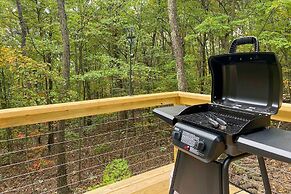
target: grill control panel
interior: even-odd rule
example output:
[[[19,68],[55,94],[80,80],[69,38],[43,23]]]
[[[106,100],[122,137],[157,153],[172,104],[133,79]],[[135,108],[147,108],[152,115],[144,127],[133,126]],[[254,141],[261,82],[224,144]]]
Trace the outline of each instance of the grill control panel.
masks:
[[[175,146],[176,146],[182,151],[204,162],[210,162],[216,159],[225,150],[224,143],[219,135],[213,133],[207,132],[200,128],[195,127],[181,123],[178,122],[174,127],[174,129],[172,133],[173,142]]]

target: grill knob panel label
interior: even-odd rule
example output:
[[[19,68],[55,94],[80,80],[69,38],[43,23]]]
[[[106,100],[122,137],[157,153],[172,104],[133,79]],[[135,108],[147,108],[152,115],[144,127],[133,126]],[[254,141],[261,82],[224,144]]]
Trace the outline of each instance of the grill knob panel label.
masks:
[[[199,142],[199,139],[201,139],[197,136],[186,131],[183,131],[181,139],[181,142],[190,146],[196,148]]]

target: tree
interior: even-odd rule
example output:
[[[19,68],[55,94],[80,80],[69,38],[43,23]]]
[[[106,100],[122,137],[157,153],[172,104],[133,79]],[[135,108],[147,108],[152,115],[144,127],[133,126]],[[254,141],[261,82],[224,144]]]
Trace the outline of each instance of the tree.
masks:
[[[70,83],[70,53],[69,34],[67,26],[67,18],[65,8],[65,1],[63,0],[57,0],[58,8],[58,12],[62,37],[63,45],[63,50],[62,59],[63,65],[62,70],[62,74],[64,81],[63,86],[61,91],[62,95],[60,95],[60,98],[66,97],[69,89]],[[57,192],[61,194],[66,193],[71,193],[71,191],[68,186],[67,177],[66,159],[66,155],[65,153],[66,151],[65,146],[63,142],[65,141],[65,121],[63,120],[59,122],[59,126],[58,128],[59,132],[56,134],[57,142],[60,143],[56,145],[56,149],[58,154],[59,154],[57,158],[58,171],[57,176],[58,176],[57,181],[57,185],[58,189]]]
[[[27,54],[26,53],[25,47],[26,45],[27,28],[23,15],[22,10],[22,6],[20,0],[16,0],[17,8],[18,12],[18,16],[19,22],[21,29],[21,46],[23,55]]]
[[[178,90],[183,91],[187,91],[187,85],[184,67],[184,58],[183,60],[184,54],[183,45],[183,41],[179,33],[179,28],[177,20],[177,7],[176,0],[168,0],[168,7],[169,21],[171,29],[171,35],[173,52],[176,60],[177,82],[178,80]]]

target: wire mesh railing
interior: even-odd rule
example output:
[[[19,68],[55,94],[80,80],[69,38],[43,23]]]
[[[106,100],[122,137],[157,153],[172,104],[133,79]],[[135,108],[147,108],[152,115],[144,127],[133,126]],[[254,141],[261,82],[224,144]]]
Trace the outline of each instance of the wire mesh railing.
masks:
[[[173,162],[173,148],[170,138],[170,127],[153,116],[151,109],[141,109],[132,111],[121,112],[108,115],[94,116],[66,121],[65,131],[58,128],[58,122],[54,122],[10,128],[1,130],[0,149],[0,193],[46,193],[65,192],[82,193],[88,190],[111,183],[115,181],[160,167]],[[61,133],[64,138],[60,141],[56,140]],[[59,147],[65,148],[60,151]],[[62,168],[66,170],[61,172]],[[59,159],[63,156],[63,160]]]

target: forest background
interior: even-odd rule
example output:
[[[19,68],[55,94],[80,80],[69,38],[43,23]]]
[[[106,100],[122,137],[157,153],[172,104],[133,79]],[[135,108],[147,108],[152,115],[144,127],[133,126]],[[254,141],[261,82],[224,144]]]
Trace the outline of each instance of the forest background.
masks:
[[[52,0],[22,0],[10,1],[2,0],[0,14],[0,109],[8,108],[73,101],[137,94],[170,91],[177,90],[176,68],[171,39],[171,30],[168,17],[167,1],[157,0],[65,0],[65,13],[67,21],[67,26],[65,30],[69,39],[69,61],[66,74],[64,74],[63,55],[63,42],[58,11],[58,1]],[[261,51],[272,51],[276,53],[282,66],[284,77],[284,100],[290,102],[291,83],[290,43],[290,12],[291,4],[289,0],[224,0],[182,0],[177,2],[179,32],[182,42],[183,56],[187,85],[186,91],[209,94],[211,87],[211,77],[208,69],[207,60],[209,56],[228,52],[231,40],[243,36],[255,36],[260,40]],[[239,51],[251,51],[251,46],[243,46]],[[63,90],[67,80],[68,92],[64,95]]]

